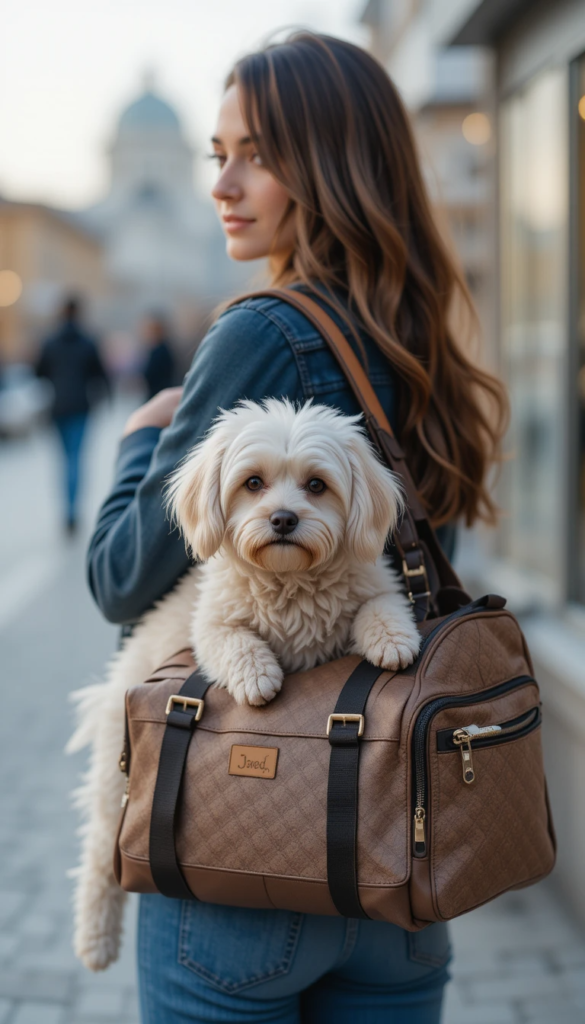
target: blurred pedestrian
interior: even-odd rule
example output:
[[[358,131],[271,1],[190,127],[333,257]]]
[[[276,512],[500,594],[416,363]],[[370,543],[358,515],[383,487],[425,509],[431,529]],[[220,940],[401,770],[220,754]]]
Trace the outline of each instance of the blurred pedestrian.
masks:
[[[74,533],[77,525],[77,500],[79,485],[81,452],[88,415],[99,388],[106,393],[110,393],[110,383],[96,344],[84,331],[80,325],[81,313],[81,301],[76,297],[68,297],[62,309],[58,329],[44,341],[36,368],[37,375],[49,380],[53,387],[52,417],[62,443],[65,459],[65,525],[68,533]]]
[[[147,387],[147,393],[148,400],[161,391],[172,386],[175,382],[175,359],[172,345],[169,338],[168,326],[164,318],[159,315],[151,315],[147,320],[145,326],[145,336],[149,351],[144,365],[143,372]]]

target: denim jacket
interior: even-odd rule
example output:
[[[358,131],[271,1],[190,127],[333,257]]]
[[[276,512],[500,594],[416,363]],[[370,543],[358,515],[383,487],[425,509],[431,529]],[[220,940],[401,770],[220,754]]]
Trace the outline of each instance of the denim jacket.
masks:
[[[136,621],[152,604],[170,590],[190,564],[183,540],[164,514],[163,493],[169,476],[188,451],[203,438],[222,408],[227,410],[243,398],[259,401],[267,397],[286,397],[301,404],[310,398],[350,415],[361,412],[337,362],[316,330],[300,312],[281,300],[268,297],[257,297],[243,301],[225,311],[210,329],[198,349],[184,383],[183,397],[170,426],[164,430],[147,426],[125,437],[120,445],[113,488],[100,511],[88,553],[88,578],[93,595],[105,618],[120,625]],[[360,331],[367,357],[369,378],[393,427],[395,422],[397,380],[389,362],[372,339]],[[357,346],[348,327],[326,306],[358,354]],[[449,529],[440,539],[450,554],[454,532]]]

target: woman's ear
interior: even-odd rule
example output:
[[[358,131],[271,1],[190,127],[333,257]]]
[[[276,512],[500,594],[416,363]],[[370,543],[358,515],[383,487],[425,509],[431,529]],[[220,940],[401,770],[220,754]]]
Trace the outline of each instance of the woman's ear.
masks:
[[[346,527],[346,546],[358,561],[367,563],[375,561],[383,552],[388,534],[392,531],[405,504],[399,483],[393,473],[379,461],[367,439],[357,431],[349,440],[345,448],[352,470],[352,489],[348,519]]]
[[[193,556],[205,561],[212,557],[220,547],[225,533],[225,520],[220,501],[220,475],[222,462],[227,445],[227,434],[220,421],[210,432],[188,455],[171,477],[166,496],[166,506],[172,518],[178,525],[189,546]]]

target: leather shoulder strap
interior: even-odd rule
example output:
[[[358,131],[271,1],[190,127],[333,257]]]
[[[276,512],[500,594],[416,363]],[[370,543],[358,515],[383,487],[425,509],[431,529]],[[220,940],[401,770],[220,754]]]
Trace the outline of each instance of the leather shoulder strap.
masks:
[[[400,479],[407,502],[406,510],[393,538],[400,557],[407,592],[417,619],[421,621],[438,610],[436,599],[439,592],[447,587],[451,592],[450,599],[458,604],[457,593],[462,594],[461,603],[468,599],[456,574],[442,551],[419,497],[402,450],[393,432],[387,417],[365,372],[347,339],[333,320],[318,302],[304,293],[290,289],[266,289],[240,296],[229,305],[234,305],[246,299],[265,296],[279,299],[298,309],[313,325],[323,338],[338,362],[364,414],[366,426],[376,446],[387,463]]]

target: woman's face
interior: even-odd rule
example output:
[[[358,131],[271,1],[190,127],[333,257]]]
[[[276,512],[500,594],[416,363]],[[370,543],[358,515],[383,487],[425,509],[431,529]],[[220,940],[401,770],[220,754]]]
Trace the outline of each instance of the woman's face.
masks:
[[[283,229],[278,229],[289,203],[289,196],[286,190],[263,166],[242,116],[237,88],[234,84],[226,92],[220,107],[217,124],[212,143],[219,170],[219,177],[212,191],[219,217],[227,239],[227,253],[232,259],[244,261],[270,256],[278,258],[288,256],[294,245],[294,217],[289,215]]]

